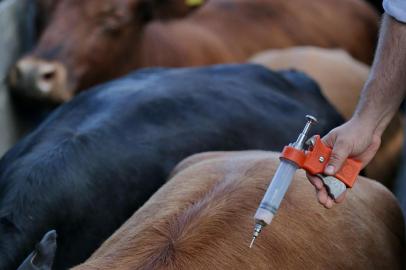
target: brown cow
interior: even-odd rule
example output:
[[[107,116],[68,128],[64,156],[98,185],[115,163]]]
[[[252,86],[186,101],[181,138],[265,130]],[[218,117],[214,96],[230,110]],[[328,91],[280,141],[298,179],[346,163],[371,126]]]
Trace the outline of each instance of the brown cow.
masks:
[[[100,82],[109,80],[137,68],[151,66],[192,66],[228,62],[236,62],[243,61],[256,52],[269,48],[278,48],[309,44],[324,47],[340,47],[345,49],[358,59],[368,63],[372,60],[378,26],[378,16],[375,10],[362,0],[289,0],[211,0],[193,13],[197,6],[189,7],[184,3],[194,4],[196,0],[59,0],[56,5],[53,17],[34,51],[18,62],[9,74],[9,84],[15,92],[27,97],[57,102],[67,101],[78,91]]]
[[[317,81],[324,95],[330,102],[347,120],[351,117],[356,105],[361,91],[370,71],[368,66],[355,60],[347,53],[341,50],[333,50],[311,47],[298,47],[279,50],[271,50],[263,52],[255,56],[250,61],[261,64],[273,70],[277,70],[293,68],[304,72]],[[368,177],[378,180],[390,187],[398,169],[403,141],[402,117],[400,113],[392,120],[387,130],[383,134],[381,146],[377,154],[370,164],[365,170]]]
[[[396,200],[387,189],[377,182],[360,177],[354,187],[349,191],[345,202],[330,210],[321,207],[316,200],[313,187],[308,182],[302,170],[297,174],[271,225],[265,228],[252,249],[248,248],[254,223],[253,215],[278,164],[278,154],[264,151],[248,151],[244,152],[224,152],[200,154],[189,158],[179,165],[172,179],[164,186],[83,264],[73,270],[88,270],[119,269],[124,270],[145,269],[257,269],[402,269],[405,244],[403,216]]]

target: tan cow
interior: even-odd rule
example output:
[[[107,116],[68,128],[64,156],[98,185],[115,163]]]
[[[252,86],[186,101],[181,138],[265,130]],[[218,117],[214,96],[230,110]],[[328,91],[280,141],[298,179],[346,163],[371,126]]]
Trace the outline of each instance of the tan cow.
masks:
[[[396,200],[387,189],[377,182],[361,177],[357,181],[353,189],[349,191],[345,202],[330,210],[324,208],[318,204],[312,187],[301,170],[297,174],[271,225],[265,228],[252,249],[248,248],[254,223],[253,215],[278,164],[278,154],[264,151],[207,153],[193,156],[179,165],[170,181],[164,186],[83,264],[73,270],[90,270],[119,269],[123,270],[160,269],[186,270],[195,269],[329,269],[402,269],[405,244],[403,216]]]
[[[288,69],[292,69],[301,70],[317,81],[324,95],[337,110],[348,120],[351,116],[354,110],[364,83],[368,76],[369,70],[368,66],[352,58],[349,54],[342,50],[325,49],[313,47],[297,47],[293,48],[278,50],[271,50],[258,54],[251,59],[252,62],[258,63],[275,70]],[[366,175],[371,178],[376,179],[384,183],[388,186],[392,185],[391,181],[398,170],[399,161],[403,142],[402,115],[396,115],[383,135],[381,146],[376,156],[366,168]]]

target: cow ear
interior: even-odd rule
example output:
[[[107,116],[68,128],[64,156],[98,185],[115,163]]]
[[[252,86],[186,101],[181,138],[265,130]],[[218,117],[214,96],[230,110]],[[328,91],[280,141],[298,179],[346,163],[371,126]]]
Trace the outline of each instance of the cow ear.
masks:
[[[191,13],[205,4],[209,0],[139,0],[137,7],[137,12],[141,18],[145,21],[158,20],[167,20],[185,17]]]
[[[56,240],[57,236],[56,232],[53,230],[48,232],[36,246],[34,251],[24,260],[17,270],[52,270],[52,266],[53,264],[57,246]]]
[[[39,269],[47,269],[51,270],[53,264],[57,246],[56,240],[57,236],[56,232],[53,230],[45,234],[41,241],[36,245],[35,250],[31,259],[31,264],[38,268]]]

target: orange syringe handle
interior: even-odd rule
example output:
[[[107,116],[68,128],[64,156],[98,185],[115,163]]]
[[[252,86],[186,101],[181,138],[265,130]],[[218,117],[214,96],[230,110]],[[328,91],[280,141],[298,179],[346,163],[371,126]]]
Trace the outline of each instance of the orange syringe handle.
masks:
[[[289,160],[296,163],[300,168],[302,168],[311,174],[323,174],[325,168],[328,164],[331,155],[332,149],[325,145],[321,140],[319,135],[316,135],[314,144],[312,150],[304,152],[300,150],[294,148],[290,146],[285,147],[282,153],[281,158]],[[362,162],[349,158],[347,158],[342,167],[334,176],[341,181],[348,187],[352,187],[362,167]]]

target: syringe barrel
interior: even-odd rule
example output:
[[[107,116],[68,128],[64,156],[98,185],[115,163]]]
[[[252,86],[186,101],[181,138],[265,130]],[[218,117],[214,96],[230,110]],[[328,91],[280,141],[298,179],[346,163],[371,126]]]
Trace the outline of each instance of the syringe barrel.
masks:
[[[255,215],[255,220],[267,224],[271,223],[272,219],[279,207],[282,200],[290,185],[294,175],[298,167],[295,163],[285,159],[281,159],[280,164],[273,178],[271,183],[266,192]]]

